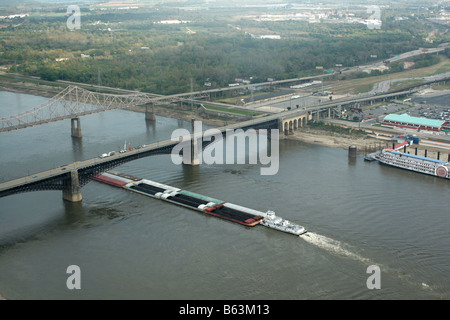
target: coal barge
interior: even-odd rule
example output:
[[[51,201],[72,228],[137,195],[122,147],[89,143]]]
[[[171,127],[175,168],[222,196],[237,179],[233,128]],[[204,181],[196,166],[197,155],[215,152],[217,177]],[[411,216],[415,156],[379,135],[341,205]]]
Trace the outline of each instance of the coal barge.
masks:
[[[94,177],[94,180],[114,186],[122,188],[161,200],[181,206],[249,227],[253,227],[259,224],[278,230],[298,235],[305,233],[306,231],[303,227],[289,222],[289,226],[286,228],[286,220],[280,219],[280,223],[275,219],[272,210],[266,213],[227,202],[199,194],[177,188],[146,179],[142,179],[116,172],[106,172]]]
[[[116,173],[104,173],[94,177],[95,180],[101,182],[117,187],[121,187],[148,196],[201,212],[250,227],[257,225],[264,219],[263,215],[258,214],[253,210],[245,210],[246,208],[242,207],[238,209],[237,206],[232,206],[224,201],[170,186],[146,179],[138,179],[131,177]]]

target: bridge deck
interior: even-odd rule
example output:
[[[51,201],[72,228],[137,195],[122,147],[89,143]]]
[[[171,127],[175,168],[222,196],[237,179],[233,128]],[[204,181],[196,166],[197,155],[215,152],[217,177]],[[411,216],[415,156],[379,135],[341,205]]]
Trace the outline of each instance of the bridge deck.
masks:
[[[0,198],[6,191],[22,187],[28,185],[35,184],[56,178],[67,179],[71,171],[81,171],[91,168],[98,168],[97,172],[103,168],[111,168],[107,164],[116,163],[122,163],[157,153],[170,153],[170,150],[179,142],[169,139],[153,143],[152,143],[143,147],[122,153],[116,152],[114,155],[104,158],[97,157],[95,158],[77,162],[27,176],[6,182],[0,183]],[[244,128],[251,127],[278,119],[277,115],[274,115],[229,125],[218,128],[217,129],[224,133],[228,130],[234,130],[240,128]],[[193,134],[190,134],[188,138],[193,139]],[[184,138],[187,139],[188,135]]]

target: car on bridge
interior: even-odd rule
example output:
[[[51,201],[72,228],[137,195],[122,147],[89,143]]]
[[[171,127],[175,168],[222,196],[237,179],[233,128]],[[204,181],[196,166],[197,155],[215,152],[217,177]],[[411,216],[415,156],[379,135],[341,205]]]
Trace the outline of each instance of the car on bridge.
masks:
[[[111,151],[111,152],[101,154],[99,157],[101,158],[105,158],[111,156],[115,154],[115,151]]]

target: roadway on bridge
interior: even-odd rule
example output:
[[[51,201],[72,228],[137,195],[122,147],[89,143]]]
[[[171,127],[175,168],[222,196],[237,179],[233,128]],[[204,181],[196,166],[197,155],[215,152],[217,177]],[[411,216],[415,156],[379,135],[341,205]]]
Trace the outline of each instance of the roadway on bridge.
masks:
[[[134,160],[138,155],[175,146],[179,142],[169,139],[157,142],[134,149],[123,152],[123,153],[115,151],[113,155],[101,158],[99,157],[77,162],[42,172],[33,174],[25,177],[5,182],[0,184],[0,193],[16,188],[31,184],[35,184],[52,178],[63,177],[68,175],[72,171],[77,171],[92,167],[100,167],[109,163],[122,160],[126,161],[127,158]],[[222,132],[235,129],[256,126],[260,124],[278,119],[280,115],[269,115],[271,116],[262,117],[217,128]],[[183,137],[183,140],[192,139],[194,135],[190,134],[189,136]]]

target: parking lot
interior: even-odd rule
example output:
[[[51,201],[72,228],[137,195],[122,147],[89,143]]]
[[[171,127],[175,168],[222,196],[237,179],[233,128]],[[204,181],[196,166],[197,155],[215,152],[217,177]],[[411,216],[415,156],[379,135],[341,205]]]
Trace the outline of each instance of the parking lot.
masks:
[[[450,93],[441,93],[443,94],[430,96],[416,96],[410,99],[406,99],[402,102],[398,101],[395,103],[391,103],[366,110],[364,113],[365,116],[375,117],[379,119],[389,114],[395,113],[400,114],[405,113],[415,117],[422,117],[430,119],[436,119],[450,121]]]

